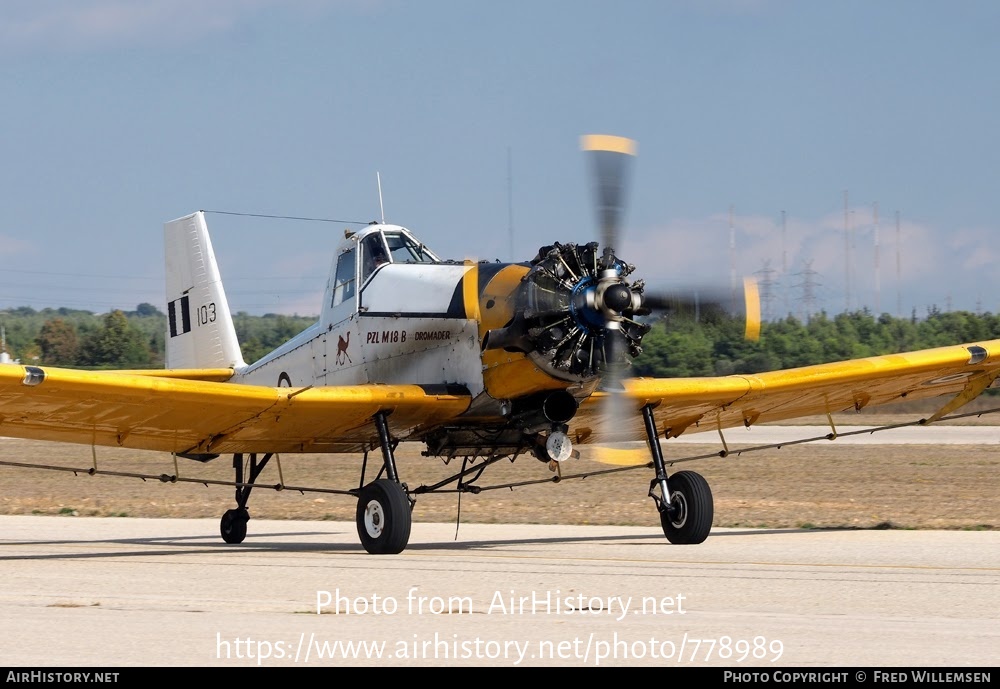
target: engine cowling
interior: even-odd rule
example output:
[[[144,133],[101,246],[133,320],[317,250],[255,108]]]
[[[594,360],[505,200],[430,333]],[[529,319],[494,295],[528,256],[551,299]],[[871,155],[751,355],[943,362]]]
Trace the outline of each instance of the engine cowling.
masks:
[[[558,379],[571,382],[584,382],[594,379],[613,366],[624,366],[641,352],[641,339],[651,327],[633,319],[641,312],[644,286],[641,280],[630,283],[627,279],[635,267],[619,259],[609,247],[600,252],[597,243],[582,245],[557,243],[541,248],[518,286],[514,299],[514,317],[503,327],[489,330],[483,338],[483,351],[499,350],[524,353],[539,369]]]

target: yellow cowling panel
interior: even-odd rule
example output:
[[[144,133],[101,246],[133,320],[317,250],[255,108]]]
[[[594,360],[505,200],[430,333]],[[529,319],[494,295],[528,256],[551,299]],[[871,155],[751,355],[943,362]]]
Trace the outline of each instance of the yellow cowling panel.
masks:
[[[0,435],[16,437],[186,453],[355,451],[376,444],[377,438],[371,418],[379,409],[389,412],[389,425],[393,435],[403,439],[455,418],[469,407],[468,395],[429,393],[419,386],[397,385],[342,386],[307,389],[273,388],[110,372],[93,372],[43,367],[44,378],[34,385],[25,384],[26,376],[35,367],[0,365]]]
[[[632,379],[624,381],[624,404],[629,413],[615,425],[617,432],[614,439],[641,439],[645,437],[639,410],[646,404],[655,405],[654,414],[660,435],[675,436],[683,432],[711,430],[837,412],[895,402],[941,396],[964,396],[959,402],[969,401],[1000,373],[1000,340],[860,359],[757,374],[719,377],[664,379]],[[578,442],[601,442],[599,418],[606,412],[607,396],[595,395],[584,404],[573,423],[572,429]],[[982,347],[987,355],[973,357],[970,347]]]
[[[499,350],[485,351],[482,356],[484,385],[490,396],[496,399],[513,399],[544,390],[566,388],[568,383],[558,380],[538,369],[524,353]],[[514,316],[515,295],[523,277],[530,269],[526,266],[515,264],[501,269],[483,288],[479,306],[480,316],[480,342],[488,330],[504,327]]]
[[[479,325],[480,329],[479,336],[481,341],[487,331],[505,326],[514,316],[516,292],[523,278],[529,271],[529,267],[519,264],[512,264],[501,269],[481,288],[479,308],[480,320]]]

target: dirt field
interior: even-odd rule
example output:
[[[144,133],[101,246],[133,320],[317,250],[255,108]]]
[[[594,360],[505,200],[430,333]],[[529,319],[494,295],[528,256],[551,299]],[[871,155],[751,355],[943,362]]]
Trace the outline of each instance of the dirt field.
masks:
[[[982,529],[1000,528],[1000,446],[851,446],[822,443],[693,462],[675,467],[697,470],[707,478],[715,496],[715,526]],[[232,487],[101,476],[0,466],[0,513],[83,516],[176,517],[217,517],[234,505]],[[658,525],[658,518],[647,492],[653,470],[642,468],[616,474],[462,495],[461,521],[488,522]],[[277,519],[353,520],[357,501],[350,496],[271,489],[280,479],[274,461],[264,473],[249,503],[251,517]],[[361,458],[314,455],[286,455],[280,458],[283,485],[345,489],[357,485]],[[0,439],[0,461],[58,465],[87,470],[93,463],[90,447]],[[170,455],[97,448],[99,469],[171,476],[175,469]],[[420,447],[402,445],[398,454],[400,474],[410,487],[428,485],[458,471],[460,461],[446,466],[438,459],[419,457]],[[490,467],[476,484],[482,487],[554,477],[543,462],[523,456],[513,463],[505,461]],[[414,520],[455,522],[459,512],[458,494],[419,495]],[[222,457],[205,465],[178,459],[180,477],[232,481],[231,458]],[[718,445],[668,445],[668,457],[689,456],[718,451]],[[609,468],[584,459],[564,463],[564,476]],[[853,417],[840,423],[870,423],[874,419]]]

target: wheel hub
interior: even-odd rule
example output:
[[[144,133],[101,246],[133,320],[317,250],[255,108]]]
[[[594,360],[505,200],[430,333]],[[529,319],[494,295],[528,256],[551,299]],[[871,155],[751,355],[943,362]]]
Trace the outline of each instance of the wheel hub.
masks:
[[[688,510],[687,501],[683,493],[676,491],[672,494],[668,512],[672,525],[676,528],[681,528],[685,525],[688,515]]]
[[[381,504],[373,500],[368,503],[365,510],[364,523],[367,533],[373,538],[378,538],[381,534],[384,528],[385,516]]]

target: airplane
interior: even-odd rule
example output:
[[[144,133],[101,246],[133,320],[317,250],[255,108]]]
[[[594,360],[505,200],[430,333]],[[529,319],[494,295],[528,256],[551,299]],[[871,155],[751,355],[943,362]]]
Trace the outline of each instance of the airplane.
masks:
[[[29,365],[0,366],[0,435],[83,444],[95,448],[94,474],[115,474],[95,467],[97,446],[156,450],[201,463],[232,454],[236,505],[222,514],[219,530],[225,543],[240,544],[247,537],[250,493],[270,460],[280,454],[319,453],[361,457],[358,485],[335,490],[357,501],[356,526],[362,547],[371,554],[399,554],[408,546],[417,496],[451,487],[460,494],[481,492],[478,482],[492,463],[524,457],[538,459],[560,478],[563,465],[583,449],[625,440],[645,442],[643,466],[651,470],[648,490],[666,539],[673,544],[699,544],[709,537],[714,517],[713,492],[704,477],[692,470],[669,471],[676,463],[664,455],[662,443],[685,433],[722,430],[909,400],[951,396],[925,424],[944,418],[988,389],[1000,374],[1000,339],[763,373],[679,379],[631,378],[625,374],[650,326],[644,316],[665,309],[724,307],[743,313],[749,338],[759,335],[759,299],[750,280],[738,299],[730,290],[710,298],[703,292],[655,294],[617,254],[628,166],[637,149],[633,140],[611,135],[586,135],[581,146],[593,162],[601,242],[546,244],[531,260],[514,263],[443,260],[406,227],[379,221],[345,232],[335,252],[317,322],[257,362],[244,362],[203,210],[164,224],[167,320],[165,369],[152,371],[88,371]],[[396,466],[395,453],[399,442],[421,442],[425,457],[461,460],[461,469],[441,483],[410,488]]]

